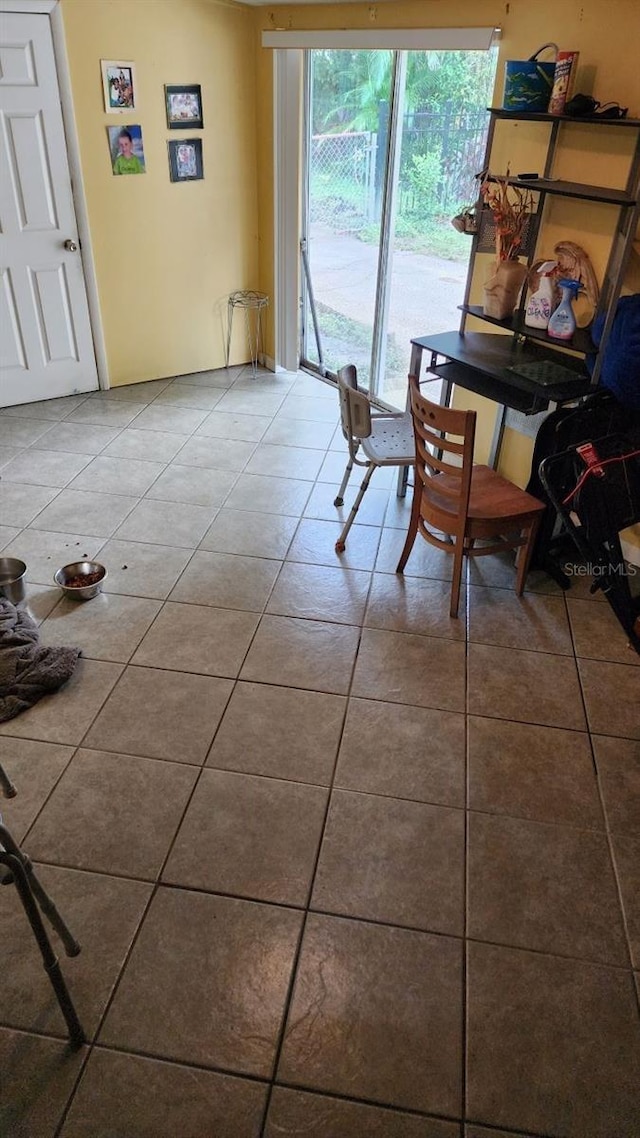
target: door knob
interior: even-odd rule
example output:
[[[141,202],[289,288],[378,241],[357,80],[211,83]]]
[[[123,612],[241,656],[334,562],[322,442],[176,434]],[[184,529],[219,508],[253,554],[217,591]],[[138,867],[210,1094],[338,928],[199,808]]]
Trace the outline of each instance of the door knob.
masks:
[[[71,239],[67,239],[64,243],[64,247],[67,251],[72,252],[76,252],[78,248],[77,243]]]

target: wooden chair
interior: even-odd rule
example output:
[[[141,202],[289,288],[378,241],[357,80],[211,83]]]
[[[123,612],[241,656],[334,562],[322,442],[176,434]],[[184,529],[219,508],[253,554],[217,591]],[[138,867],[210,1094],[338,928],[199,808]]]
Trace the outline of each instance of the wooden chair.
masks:
[[[545,505],[486,466],[472,464],[477,413],[442,407],[428,401],[420,392],[417,376],[410,375],[409,379],[411,407],[416,445],[416,471],[411,515],[407,537],[396,571],[403,571],[418,532],[431,544],[454,556],[450,614],[454,618],[458,613],[463,556],[482,556],[519,547],[517,566],[516,593],[522,594],[537,531]],[[478,547],[477,541],[489,542]]]
[[[342,482],[334,502],[335,507],[343,506],[347,484],[354,464],[366,468],[366,472],[350,513],[335,546],[336,552],[344,552],[347,537],[375,469],[384,466],[406,466],[414,463],[414,443],[411,417],[408,412],[397,413],[373,411],[369,397],[358,389],[356,366],[347,364],[337,372],[342,431],[348,445],[349,456]],[[364,456],[364,461],[358,457],[360,451]]]

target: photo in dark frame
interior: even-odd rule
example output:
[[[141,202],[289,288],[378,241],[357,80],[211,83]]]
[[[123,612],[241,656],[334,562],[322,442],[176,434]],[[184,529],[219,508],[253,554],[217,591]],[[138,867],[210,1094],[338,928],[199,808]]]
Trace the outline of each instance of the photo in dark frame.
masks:
[[[165,85],[165,96],[167,123],[168,129],[203,129],[203,121],[201,87],[198,83],[193,85]]]
[[[182,139],[168,142],[170,177],[172,182],[178,182],[203,179],[202,139],[197,138],[193,139]]]

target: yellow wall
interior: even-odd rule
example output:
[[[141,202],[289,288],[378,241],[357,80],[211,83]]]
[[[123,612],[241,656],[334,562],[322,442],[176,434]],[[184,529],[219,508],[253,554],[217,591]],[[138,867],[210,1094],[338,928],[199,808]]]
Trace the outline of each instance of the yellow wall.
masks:
[[[254,81],[255,31],[252,9],[208,0],[61,0],[82,166],[111,385],[116,385],[223,366],[227,295],[234,289],[256,287],[258,268],[258,234],[255,129],[256,90]],[[137,107],[129,116],[104,113],[100,59],[135,61],[138,93]],[[117,177],[112,174],[106,127],[128,122],[142,125],[147,172],[141,176]],[[204,131],[177,132],[167,130],[163,84],[198,83],[202,84]],[[204,180],[187,183],[170,183],[166,140],[191,136],[203,137]],[[239,321],[232,358],[245,359],[246,353]]]

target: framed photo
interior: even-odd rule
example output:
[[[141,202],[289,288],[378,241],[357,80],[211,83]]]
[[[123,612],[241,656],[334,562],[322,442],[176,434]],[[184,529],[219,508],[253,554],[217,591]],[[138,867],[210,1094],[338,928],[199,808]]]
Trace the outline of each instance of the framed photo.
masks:
[[[105,113],[125,113],[130,112],[136,108],[136,86],[134,70],[134,64],[130,62],[106,61],[102,59],[101,64]]]
[[[198,180],[203,178],[202,140],[198,138],[184,139],[168,142],[170,177],[172,182],[178,182],[190,180]]]
[[[202,129],[203,123],[201,89],[200,85],[174,85],[165,87],[165,94],[167,121],[168,129]]]
[[[112,169],[114,175],[142,174],[146,172],[141,125],[126,124],[121,127],[107,127]]]

